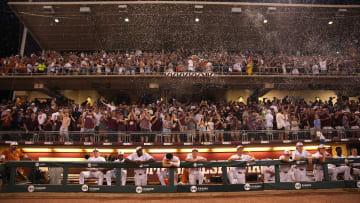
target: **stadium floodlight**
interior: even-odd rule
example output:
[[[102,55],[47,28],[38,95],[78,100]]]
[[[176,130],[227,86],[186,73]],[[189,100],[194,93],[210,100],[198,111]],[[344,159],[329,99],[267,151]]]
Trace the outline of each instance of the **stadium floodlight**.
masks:
[[[124,20],[125,22],[129,22],[129,18],[125,18]]]
[[[43,10],[44,10],[48,13],[54,14],[55,12],[55,11],[51,5],[45,5],[47,6],[43,6]]]
[[[80,7],[80,13],[91,13],[91,11],[90,7]]]
[[[328,24],[331,25],[333,24],[333,21],[329,21]]]
[[[56,18],[54,19],[55,23],[59,23],[59,20],[60,19]]]
[[[126,9],[127,7],[127,5],[118,5],[118,8],[121,9]]]
[[[265,24],[269,22],[268,21],[267,19],[263,19],[265,20],[263,21]]]
[[[195,22],[199,22],[201,20],[199,18],[195,18]]]
[[[241,13],[242,11],[241,7],[233,7],[231,10],[232,13]]]
[[[203,9],[204,6],[202,5],[195,5],[195,9]]]

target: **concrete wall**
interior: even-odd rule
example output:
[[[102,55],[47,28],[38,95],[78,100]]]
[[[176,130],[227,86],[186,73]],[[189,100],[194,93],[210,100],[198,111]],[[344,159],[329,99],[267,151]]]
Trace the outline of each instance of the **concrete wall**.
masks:
[[[99,93],[97,91],[93,90],[65,90],[60,92],[66,97],[70,99],[75,101],[76,104],[79,104],[84,102],[89,97],[91,97],[90,103],[93,104],[93,102],[98,100],[100,97]]]
[[[244,101],[242,102],[246,103],[247,99],[253,92],[253,90],[244,89],[242,90],[227,90],[225,95],[226,101],[238,101],[239,97],[242,96]]]

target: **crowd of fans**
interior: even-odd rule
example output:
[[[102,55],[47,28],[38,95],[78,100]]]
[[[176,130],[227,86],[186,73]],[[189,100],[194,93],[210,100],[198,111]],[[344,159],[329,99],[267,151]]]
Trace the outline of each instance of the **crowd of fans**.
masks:
[[[280,99],[276,98],[254,102],[221,102],[217,103],[206,101],[183,104],[175,100],[170,102],[160,101],[149,104],[127,104],[123,103],[117,105],[113,102],[108,103],[101,99],[91,105],[85,102],[81,105],[71,104],[61,104],[54,99],[48,102],[41,103],[37,102],[31,103],[18,100],[0,105],[1,117],[1,131],[23,131],[22,140],[28,140],[32,132],[44,132],[46,141],[69,140],[69,131],[81,133],[80,141],[94,141],[92,135],[96,133],[100,137],[100,141],[124,142],[127,133],[138,134],[138,139],[144,142],[152,141],[159,142],[157,135],[162,135],[165,142],[190,142],[193,137],[197,141],[211,142],[216,141],[224,141],[224,134],[231,140],[238,141],[244,135],[239,132],[247,131],[250,139],[259,138],[255,132],[261,130],[268,135],[277,130],[278,139],[290,139],[289,135],[297,136],[304,130],[308,131],[312,139],[316,139],[317,133],[321,133],[327,138],[339,137],[347,130],[351,130],[351,137],[360,136],[359,125],[360,107],[358,101],[335,101],[331,98],[327,101],[306,102],[302,100],[287,97]],[[1,139],[12,139],[7,137]]]
[[[141,51],[141,50],[121,52],[109,52],[103,51],[87,53],[82,52],[80,53],[73,52],[61,53],[52,51],[38,55],[34,54],[22,57],[18,55],[0,59],[0,69],[2,74],[37,74],[64,75],[94,75],[98,74],[113,75],[156,74],[167,72],[212,72],[226,74],[292,74],[296,75],[301,74],[355,74],[360,73],[360,59],[356,56],[345,55],[313,56],[276,54],[264,53],[257,53],[245,51],[239,52],[217,51],[200,51],[180,49],[176,51]]]

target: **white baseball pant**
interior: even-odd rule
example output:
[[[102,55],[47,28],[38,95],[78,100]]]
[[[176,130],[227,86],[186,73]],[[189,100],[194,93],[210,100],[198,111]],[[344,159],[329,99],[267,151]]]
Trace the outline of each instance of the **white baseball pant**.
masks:
[[[314,169],[314,173],[315,181],[323,181],[324,177],[324,171],[322,169],[318,170],[320,169],[316,169],[315,171]],[[334,181],[335,168],[330,168],[332,167],[328,168],[328,173],[330,176],[332,181]]]
[[[296,182],[303,182],[307,181],[306,174],[306,169],[304,168],[295,168],[295,178]]]
[[[337,180],[338,173],[339,174],[345,173],[344,174],[344,179],[347,180],[353,180],[353,179],[350,173],[351,168],[348,166],[339,166],[338,168],[337,166],[333,175],[333,179],[332,177],[333,180]]]
[[[204,176],[204,174],[202,172],[198,171],[192,171],[189,175],[189,181],[190,185],[196,185],[196,181],[197,179],[199,183],[197,184],[201,185],[203,184]]]
[[[110,186],[112,181],[112,178],[116,178],[116,170],[112,169],[114,170],[107,171],[105,176],[106,178],[107,185]],[[126,183],[127,170],[126,172],[126,170],[121,170],[121,184],[123,187]]]
[[[281,171],[280,174],[280,182],[292,182],[290,172],[288,171]]]
[[[79,184],[84,184],[84,179],[87,178],[98,178],[98,185],[103,185],[104,176],[103,172],[99,171],[82,171],[80,174],[79,180]]]
[[[145,173],[136,173],[136,171],[134,176],[135,180],[135,185],[138,186],[143,186],[147,185],[147,174]]]
[[[234,169],[231,169],[230,168],[228,177],[230,184],[245,184],[246,180],[246,175],[244,171],[242,171]]]

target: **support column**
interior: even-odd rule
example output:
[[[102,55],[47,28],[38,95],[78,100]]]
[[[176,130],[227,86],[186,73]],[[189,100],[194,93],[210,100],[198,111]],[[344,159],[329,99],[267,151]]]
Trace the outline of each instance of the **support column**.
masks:
[[[27,26],[26,28],[24,24],[24,28],[23,31],[21,44],[20,51],[20,56],[23,56],[24,54],[25,47],[27,35]]]

